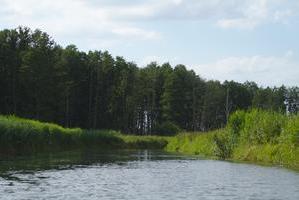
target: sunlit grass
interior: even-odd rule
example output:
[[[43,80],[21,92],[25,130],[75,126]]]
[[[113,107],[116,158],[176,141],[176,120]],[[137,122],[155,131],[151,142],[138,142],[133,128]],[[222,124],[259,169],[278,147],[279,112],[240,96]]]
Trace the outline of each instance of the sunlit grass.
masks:
[[[163,148],[167,143],[166,137],[150,136],[129,136],[123,135],[119,132],[111,130],[86,130],[78,128],[67,128],[54,124],[41,122],[34,120],[25,119],[13,116],[0,116],[0,152],[7,154],[26,153],[31,153],[56,150],[63,150],[73,148],[88,148],[92,147],[103,148]]]
[[[181,152],[191,154],[197,154],[210,157],[215,157],[223,159],[246,161],[258,163],[265,163],[285,166],[290,168],[299,169],[299,115],[288,116],[278,113],[268,111],[252,110],[247,112],[243,111],[238,111],[232,115],[226,128],[209,132],[187,133],[182,133],[171,139],[166,148],[169,151]]]

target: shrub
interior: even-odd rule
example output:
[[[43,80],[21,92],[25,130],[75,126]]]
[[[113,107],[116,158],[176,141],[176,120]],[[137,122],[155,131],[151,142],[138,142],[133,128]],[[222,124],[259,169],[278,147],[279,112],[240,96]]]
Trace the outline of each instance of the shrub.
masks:
[[[218,158],[222,159],[226,159],[230,157],[232,152],[232,146],[230,138],[227,131],[223,130],[223,132],[219,132],[218,134],[214,134],[213,139],[214,144],[215,142],[215,154]]]
[[[282,115],[283,114],[267,111],[263,111],[254,109],[245,114],[245,120],[243,129],[240,131],[240,135],[242,143],[257,144],[273,143],[277,143],[279,137],[281,133],[283,127],[286,121],[286,116]]]
[[[237,111],[231,115],[228,122],[228,126],[230,129],[231,130],[231,134],[236,136],[238,137],[240,133],[240,131],[244,128],[245,122],[245,115],[246,115],[245,111]]]
[[[294,116],[290,116],[285,126],[282,131],[281,138],[280,136],[280,141],[281,143],[285,143],[294,144],[295,146],[299,146],[299,116],[298,115]]]
[[[239,141],[239,138],[241,130],[243,130],[245,125],[245,118],[246,114],[245,111],[237,111],[231,115],[229,119],[227,127],[229,135],[229,142],[232,147],[237,145]]]

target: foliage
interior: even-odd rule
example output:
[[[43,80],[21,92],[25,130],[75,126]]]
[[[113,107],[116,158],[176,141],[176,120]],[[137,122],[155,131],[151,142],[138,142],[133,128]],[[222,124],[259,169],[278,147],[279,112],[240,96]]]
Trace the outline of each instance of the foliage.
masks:
[[[290,116],[282,130],[281,135],[279,139],[281,143],[292,144],[296,146],[299,146],[299,115],[294,115]]]
[[[167,144],[169,139],[168,137],[156,136],[142,136],[126,135],[122,135],[121,137],[124,141],[126,145],[127,148],[140,149],[163,149]]]
[[[286,116],[276,112],[253,109],[249,111],[238,111],[231,115],[229,122],[226,128],[211,132],[203,133],[180,134],[171,139],[167,146],[167,150],[195,154],[199,154],[224,159],[228,159],[246,161],[260,163],[280,165],[297,169],[299,169],[299,116],[297,115]]]
[[[215,146],[214,140],[214,136],[222,131],[218,130],[216,131],[205,133],[181,133],[176,136],[171,138],[166,148],[166,150],[171,151],[194,154],[199,155],[207,156],[211,157],[215,156],[216,144]]]
[[[224,130],[220,133],[222,134],[215,134],[213,137],[213,141],[215,144],[215,148],[214,153],[217,157],[221,159],[225,159],[230,157],[232,152],[232,145],[229,137],[226,132],[226,130]]]
[[[78,128],[64,128],[56,124],[39,122],[39,121],[20,118],[13,116],[0,116],[0,153],[12,154],[33,153],[48,151],[64,150],[74,148],[90,148],[92,147],[101,148],[163,148],[167,143],[167,138],[164,137],[150,136],[145,137],[141,136],[125,136],[116,131],[108,130],[86,130]]]
[[[244,115],[244,124],[243,128],[239,130],[240,137],[240,141],[243,143],[256,144],[277,143],[278,138],[280,135],[287,119],[288,118],[284,115],[270,111],[266,112],[265,111],[257,110],[256,111],[255,109],[248,112]],[[231,117],[234,118],[234,116]],[[233,119],[232,122],[233,124]]]
[[[121,57],[113,57],[109,52],[96,50],[87,52],[80,51],[75,45],[69,45],[64,48],[60,46],[46,33],[39,30],[31,30],[25,27],[20,27],[16,29],[0,31],[0,114],[7,115],[16,115],[21,117],[51,122],[67,127],[78,127],[86,129],[108,129],[119,130],[125,133],[135,133],[141,135],[160,134],[157,130],[161,129],[161,134],[169,134],[175,132],[173,127],[177,126],[181,129],[188,131],[207,131],[224,127],[230,114],[239,109],[247,110],[253,107],[277,111],[285,113],[284,99],[290,104],[287,108],[289,112],[297,112],[296,103],[299,99],[299,92],[298,87],[290,88],[281,87],[277,88],[260,88],[253,82],[239,83],[232,81],[226,81],[222,84],[218,81],[206,81],[194,72],[183,65],[172,66],[168,63],[160,64],[153,62],[142,68],[138,68],[136,64],[127,61]],[[170,128],[169,122],[173,123]]]

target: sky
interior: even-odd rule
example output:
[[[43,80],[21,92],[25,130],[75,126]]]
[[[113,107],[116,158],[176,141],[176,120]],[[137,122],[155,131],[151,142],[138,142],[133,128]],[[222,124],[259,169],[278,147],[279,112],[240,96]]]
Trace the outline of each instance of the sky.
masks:
[[[0,29],[15,28],[21,25],[47,32],[57,43],[63,46],[74,44],[82,51],[97,50],[107,50],[114,56],[122,56],[128,60],[136,63],[142,68],[154,60],[161,64],[168,61],[173,65],[182,64],[186,65],[187,69],[192,69],[203,78],[223,81],[230,80],[241,82],[254,81],[263,86],[279,86],[283,84],[287,86],[299,86],[299,0],[293,0],[25,0],[0,0]]]

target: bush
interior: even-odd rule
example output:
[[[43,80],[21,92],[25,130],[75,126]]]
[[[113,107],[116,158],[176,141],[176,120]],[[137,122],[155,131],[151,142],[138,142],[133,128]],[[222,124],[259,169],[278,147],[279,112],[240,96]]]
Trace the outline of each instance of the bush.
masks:
[[[295,146],[299,146],[299,117],[298,115],[296,116],[292,116],[290,117],[282,131],[281,138],[280,136],[280,141],[281,143],[285,143],[294,144]]]
[[[245,125],[245,118],[246,114],[245,111],[237,111],[231,115],[229,119],[227,127],[229,135],[229,142],[232,147],[232,148],[238,144],[239,140],[239,138],[241,130],[243,130]]]
[[[218,158],[223,159],[225,159],[230,158],[232,151],[232,146],[229,135],[228,135],[226,131],[223,131],[223,133],[217,134],[216,133],[213,137],[213,140],[215,144],[215,154]]]
[[[280,135],[285,124],[287,117],[279,113],[267,111],[263,111],[254,109],[245,114],[245,120],[244,124],[243,129],[240,130],[240,139],[242,143],[257,144],[276,143],[278,142],[278,138]]]
[[[299,169],[299,115],[290,116],[286,116],[280,113],[253,109],[253,110],[246,112],[242,111],[238,111],[231,115],[227,127],[224,129],[202,133],[183,133],[171,138],[167,146],[167,150],[201,155],[223,159],[229,159],[254,162],[258,162],[279,165]]]
[[[245,111],[237,111],[231,115],[228,122],[228,127],[230,128],[231,132],[231,134],[236,136],[237,137],[239,136],[240,132],[244,127],[245,123],[245,115],[246,115]]]

